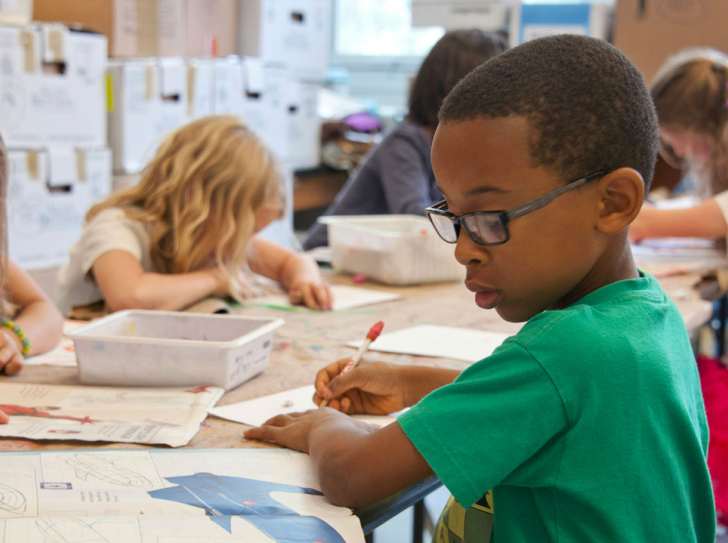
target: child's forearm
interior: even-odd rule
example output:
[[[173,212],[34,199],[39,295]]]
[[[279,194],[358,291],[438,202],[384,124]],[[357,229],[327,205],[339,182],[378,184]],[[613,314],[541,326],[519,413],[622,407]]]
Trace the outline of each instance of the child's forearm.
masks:
[[[432,470],[396,422],[381,429],[360,423],[347,417],[326,417],[325,423],[316,425],[308,434],[308,450],[325,496],[334,504],[354,508],[364,507],[381,500],[432,474]]]
[[[363,507],[382,499],[396,490],[390,492],[388,488],[383,489],[373,478],[360,479],[357,473],[367,468],[367,461],[361,453],[366,447],[366,439],[373,430],[367,430],[343,420],[335,423],[323,425],[314,429],[309,435],[309,453],[322,490],[329,501],[336,505],[354,508]]]
[[[434,368],[415,366],[401,366],[402,375],[401,379],[404,389],[404,400],[406,406],[410,407],[418,403],[420,400],[433,391],[446,385],[450,384],[459,376],[461,372],[457,370],[451,370],[440,368]]]
[[[710,199],[692,208],[670,210],[651,208],[644,208],[640,213],[634,224],[635,229],[643,231],[640,238],[660,237],[693,237],[711,239],[725,237],[728,233],[728,225],[719,206],[714,200]]]
[[[116,292],[110,295],[104,295],[110,310],[115,311],[130,309],[180,310],[215,293],[220,287],[219,282],[212,269],[193,272],[180,274],[168,274],[146,273],[139,277],[129,292]]]
[[[23,308],[14,320],[23,330],[30,342],[31,350],[29,354],[33,355],[45,352],[57,346],[62,336],[63,326],[63,317],[53,303],[48,300],[39,300],[30,303]]]

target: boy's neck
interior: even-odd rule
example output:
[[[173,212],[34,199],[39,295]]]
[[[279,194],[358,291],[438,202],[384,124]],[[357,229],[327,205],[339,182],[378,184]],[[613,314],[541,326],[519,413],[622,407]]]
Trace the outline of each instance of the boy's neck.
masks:
[[[550,308],[554,310],[563,309],[573,304],[585,296],[605,286],[624,280],[638,278],[639,274],[633,258],[630,246],[625,237],[624,243],[615,243],[604,252],[589,272],[569,293]]]

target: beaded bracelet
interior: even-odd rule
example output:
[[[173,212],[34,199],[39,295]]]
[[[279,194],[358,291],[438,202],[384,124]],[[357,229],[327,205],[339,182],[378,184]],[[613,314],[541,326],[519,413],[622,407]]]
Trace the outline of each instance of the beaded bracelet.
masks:
[[[2,326],[9,328],[12,332],[16,334],[20,340],[22,345],[22,353],[24,357],[27,357],[30,353],[31,348],[29,339],[26,336],[22,328],[16,324],[12,321],[8,320],[2,320]]]

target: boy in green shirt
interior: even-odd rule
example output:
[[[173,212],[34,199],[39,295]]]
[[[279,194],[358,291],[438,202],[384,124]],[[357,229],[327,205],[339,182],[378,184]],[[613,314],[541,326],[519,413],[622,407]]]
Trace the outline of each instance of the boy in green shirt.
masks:
[[[304,414],[280,416],[244,434],[310,453],[324,492],[331,502],[356,508],[375,502],[435,472],[455,498],[438,531],[445,541],[487,541],[490,535],[482,514],[495,509],[494,542],[714,542],[715,520],[711,486],[705,459],[708,435],[695,360],[680,315],[654,278],[636,270],[627,237],[628,226],[637,215],[653,173],[658,141],[657,121],[644,81],[634,65],[610,44],[589,38],[563,35],[533,40],[479,66],[455,88],[443,103],[432,152],[433,167],[445,201],[427,210],[442,239],[455,244],[455,257],[467,268],[466,287],[475,293],[475,304],[514,322],[529,321],[490,356],[462,372],[372,363],[338,376],[346,361],[336,362],[318,373],[316,401],[330,400],[330,408]],[[374,429],[346,417],[342,413],[388,413],[414,406],[389,427]]]

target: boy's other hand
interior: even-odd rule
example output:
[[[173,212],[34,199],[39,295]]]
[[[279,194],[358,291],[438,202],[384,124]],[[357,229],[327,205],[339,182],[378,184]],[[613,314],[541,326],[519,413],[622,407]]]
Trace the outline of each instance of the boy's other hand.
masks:
[[[304,281],[291,286],[289,290],[289,299],[292,304],[300,304],[312,309],[325,310],[331,310],[333,306],[333,297],[329,285],[322,282],[310,281]]]
[[[7,375],[12,375],[16,374],[22,369],[23,365],[22,345],[18,336],[8,329],[4,328],[0,330],[0,369]]]
[[[295,413],[279,415],[268,420],[261,426],[244,431],[244,438],[249,439],[255,439],[273,442],[281,446],[306,453],[309,453],[308,437],[311,432],[320,425],[336,422],[340,424],[353,425],[369,432],[377,430],[378,428],[356,420],[330,409],[309,410],[304,413]]]
[[[399,411],[407,407],[404,395],[404,388],[401,377],[401,368],[380,362],[372,363],[362,363],[353,370],[343,375],[339,375],[350,359],[346,358],[331,364],[318,372],[315,382],[316,393],[313,400],[319,406],[324,398],[329,401],[328,406],[336,410],[349,414],[360,414],[385,415]]]

